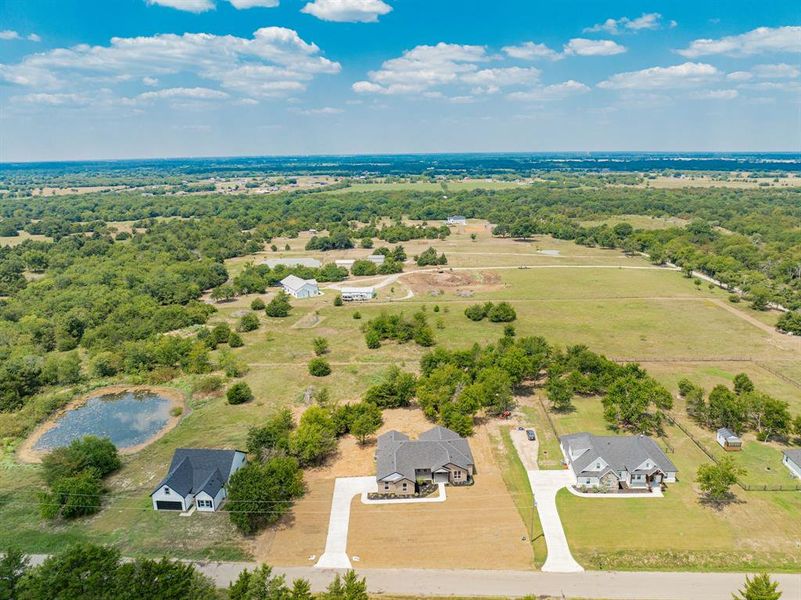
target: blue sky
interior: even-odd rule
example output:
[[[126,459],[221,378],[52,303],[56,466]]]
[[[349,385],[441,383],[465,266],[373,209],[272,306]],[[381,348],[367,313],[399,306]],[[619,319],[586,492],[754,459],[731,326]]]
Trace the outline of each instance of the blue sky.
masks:
[[[749,0],[634,2],[503,0],[179,0],[0,0],[0,161],[182,156],[402,152],[596,150],[801,151],[801,3],[786,1],[756,3]]]

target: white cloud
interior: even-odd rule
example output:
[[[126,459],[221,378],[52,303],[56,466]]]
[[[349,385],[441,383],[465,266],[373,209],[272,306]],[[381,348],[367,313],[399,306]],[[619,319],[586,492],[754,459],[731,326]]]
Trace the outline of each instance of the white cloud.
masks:
[[[55,89],[76,86],[82,91],[93,84],[137,78],[156,78],[161,75],[188,74],[213,82],[230,92],[239,92],[247,96],[277,96],[302,91],[313,78],[322,74],[337,74],[341,68],[339,64],[321,56],[319,47],[300,38],[294,30],[277,27],[258,29],[250,39],[201,33],[180,35],[168,34],[130,38],[112,38],[109,46],[91,46],[84,44],[26,56],[20,63],[9,65],[0,64],[0,80],[36,88]]]
[[[602,23],[584,29],[584,33],[603,32],[615,35],[627,30],[635,32],[643,30],[656,30],[662,28],[662,15],[658,13],[645,13],[638,17],[633,19],[626,17],[622,17],[618,19],[610,18]],[[675,21],[669,23],[669,27],[675,27]]]
[[[379,70],[370,72],[368,76],[370,81],[361,81],[353,84],[354,91],[361,93],[400,94],[411,93],[421,93],[441,85],[465,83],[460,79],[467,74],[474,74],[478,70],[478,64],[490,60],[484,46],[449,44],[441,42],[435,46],[418,46],[405,52],[399,57],[385,61]]]
[[[611,40],[592,40],[584,38],[572,38],[564,47],[563,53],[566,55],[591,56],[605,56],[614,55],[626,52],[627,48]]]
[[[190,88],[178,87],[176,88],[168,88],[155,91],[142,93],[137,96],[136,100],[143,101],[147,101],[163,99],[213,100],[219,100],[229,98],[229,94],[221,91],[208,88],[198,87]]]
[[[790,79],[799,77],[801,74],[801,70],[796,66],[783,63],[779,64],[763,64],[757,65],[752,68],[752,72],[756,77],[766,79]]]
[[[147,76],[142,78],[142,83],[147,86],[149,87],[153,87],[159,84],[159,80],[156,78]]]
[[[540,70],[535,68],[507,67],[509,68],[500,68],[482,69],[471,73],[467,73],[461,76],[460,80],[464,83],[475,86],[472,93],[496,93],[504,87],[528,84],[532,84],[539,80]]]
[[[539,87],[524,91],[511,92],[508,96],[509,99],[519,101],[551,101],[564,99],[568,97],[588,92],[591,89],[583,83],[573,80],[569,80],[562,83]]]
[[[315,0],[308,3],[302,8],[301,12],[312,15],[322,20],[337,22],[354,22],[367,23],[378,22],[378,17],[388,14],[393,8],[381,0]]]
[[[653,67],[638,71],[619,73],[612,76],[606,80],[599,83],[598,87],[605,89],[632,90],[668,89],[676,87],[688,87],[706,84],[720,79],[721,73],[712,65],[701,63],[686,62],[682,64],[669,67]]]
[[[737,72],[732,72],[726,75],[726,79],[732,81],[747,81],[753,78],[753,74],[749,72],[745,71],[735,71]]]
[[[215,5],[213,0],[146,0],[148,5],[157,5],[194,13],[199,13],[208,11],[214,9]]]
[[[293,109],[290,111],[301,115],[308,116],[324,116],[340,114],[344,112],[342,109],[331,107],[321,107],[323,108],[299,109]]]
[[[271,8],[279,6],[279,0],[228,0],[234,7],[241,10],[259,7],[264,8]]]
[[[33,93],[24,95],[14,96],[10,99],[15,103],[44,105],[53,107],[58,106],[82,106],[90,103],[90,99],[84,95],[72,93]]]
[[[707,100],[731,100],[737,98],[739,94],[737,90],[731,89],[716,89],[714,90],[705,90],[691,93],[690,97],[694,99]]]
[[[511,58],[525,60],[533,60],[542,58],[544,59],[557,60],[561,58],[560,54],[544,44],[529,41],[515,46],[505,46],[501,50]]]
[[[34,33],[32,33],[25,37],[28,41],[37,42],[41,42],[42,38],[38,34]]]
[[[21,37],[17,31],[11,30],[2,30],[0,33],[0,40],[8,41],[21,39]]]
[[[801,53],[801,26],[785,26],[776,28],[760,27],[743,34],[723,37],[718,39],[698,39],[692,42],[688,48],[677,51],[683,56],[691,58],[708,55],[748,56],[765,53]]]

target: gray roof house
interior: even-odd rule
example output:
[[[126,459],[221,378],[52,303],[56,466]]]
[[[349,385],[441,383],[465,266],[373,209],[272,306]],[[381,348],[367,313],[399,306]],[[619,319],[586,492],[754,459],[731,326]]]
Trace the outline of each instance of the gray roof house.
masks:
[[[416,440],[410,439],[407,435],[397,431],[389,431],[378,437],[376,455],[378,492],[402,495],[413,495],[416,490],[416,483],[447,483],[456,485],[469,483],[475,471],[474,459],[467,440],[447,428],[437,426],[419,435]]]
[[[783,463],[791,472],[796,477],[801,478],[801,448],[783,450]]]
[[[648,490],[661,487],[662,483],[671,483],[676,481],[677,469],[655,442],[647,436],[597,436],[585,432],[560,436],[560,443],[566,462],[575,474],[578,487],[600,488],[612,491],[631,489],[641,489]]]
[[[200,511],[211,512],[217,510],[226,496],[225,486],[233,473],[245,464],[245,453],[237,450],[205,449],[177,449],[174,454],[167,475],[151,494],[154,510],[171,510],[188,511],[193,505]]]
[[[313,279],[306,280],[294,275],[289,275],[280,281],[280,284],[286,293],[296,298],[307,298],[320,295],[317,281]]]

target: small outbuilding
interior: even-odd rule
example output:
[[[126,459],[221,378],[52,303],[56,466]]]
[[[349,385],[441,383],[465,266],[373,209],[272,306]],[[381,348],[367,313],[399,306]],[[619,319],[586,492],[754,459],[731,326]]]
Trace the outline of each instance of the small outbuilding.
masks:
[[[334,264],[338,267],[342,267],[345,268],[349,270],[351,269],[355,261],[355,259],[336,259]]]
[[[296,298],[302,299],[320,295],[317,281],[313,279],[306,280],[294,275],[290,275],[279,282],[286,293]]]
[[[738,451],[742,450],[743,440],[735,434],[729,429],[724,427],[717,430],[716,435],[716,442],[727,451]]]
[[[272,268],[279,266],[292,267],[302,266],[312,268],[320,268],[322,263],[317,259],[309,257],[289,257],[285,258],[273,258],[265,260],[262,264],[264,264]]]
[[[183,448],[175,451],[167,475],[151,494],[153,509],[159,510],[187,511],[194,505],[198,511],[212,512],[217,510],[227,496],[225,487],[233,474],[246,463],[246,456],[244,452],[236,450]]]
[[[366,260],[370,261],[378,266],[382,265],[385,261],[386,257],[382,254],[371,254],[366,257]]]
[[[340,290],[340,294],[343,301],[350,302],[362,302],[372,300],[375,296],[375,291],[373,287],[345,287]]]
[[[801,448],[796,448],[794,449],[790,449],[783,451],[783,458],[782,463],[790,470],[794,477],[801,478]]]
[[[466,217],[461,215],[448,216],[446,221],[447,225],[466,225],[467,221]]]

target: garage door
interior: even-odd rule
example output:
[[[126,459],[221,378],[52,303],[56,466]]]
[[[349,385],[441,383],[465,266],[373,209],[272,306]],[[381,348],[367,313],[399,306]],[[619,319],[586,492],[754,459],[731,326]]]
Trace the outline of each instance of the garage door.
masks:
[[[179,511],[183,510],[182,502],[176,501],[157,501],[156,506],[158,510],[179,510]]]

